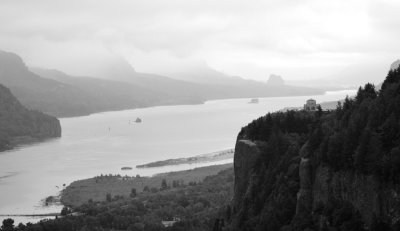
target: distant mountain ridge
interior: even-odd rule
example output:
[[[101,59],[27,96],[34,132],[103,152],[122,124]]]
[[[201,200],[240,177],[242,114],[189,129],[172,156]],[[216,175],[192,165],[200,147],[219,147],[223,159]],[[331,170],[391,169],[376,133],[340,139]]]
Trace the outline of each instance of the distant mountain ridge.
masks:
[[[79,89],[67,84],[61,83],[57,81],[43,78],[35,74],[28,69],[20,57],[12,53],[0,51],[0,83],[3,84],[9,88],[22,104],[31,109],[37,110],[56,116],[72,116],[76,115],[89,114],[91,111],[93,100],[84,92]]]
[[[324,94],[322,90],[312,88],[283,85],[278,87],[255,81],[247,80],[237,77],[228,77],[221,73],[207,70],[214,75],[208,76],[210,82],[199,83],[175,79],[164,76],[137,72],[127,61],[121,58],[99,68],[99,78],[71,76],[56,70],[33,68],[29,69],[18,55],[8,52],[0,51],[0,83],[8,87],[23,105],[31,109],[38,110],[59,117],[80,116],[98,112],[129,109],[161,105],[194,104],[202,103],[207,100],[233,98],[245,98]]]
[[[168,74],[171,78],[190,82],[204,84],[224,85],[233,86],[240,86],[244,84],[260,84],[260,82],[254,80],[250,80],[244,79],[238,76],[230,76],[222,72],[213,69],[207,65],[203,64],[192,68],[188,68],[172,73]]]
[[[182,97],[189,97],[197,96],[205,100],[232,98],[261,97],[289,96],[304,95],[312,95],[323,94],[325,91],[314,88],[283,85],[278,87],[274,86],[269,86],[265,83],[252,80],[248,80],[238,77],[231,77],[207,67],[208,66],[173,74],[169,77],[152,74],[146,74],[137,72],[132,68],[126,68],[130,65],[126,60],[120,59],[120,64],[114,65],[121,67],[123,70],[115,70],[114,74],[109,71],[103,75],[107,78],[137,84],[141,86],[159,91],[166,91],[165,93],[178,95]],[[114,68],[109,68],[109,70]]]
[[[9,89],[0,84],[0,151],[8,150],[18,144],[28,142],[49,138],[61,136],[61,129],[59,121],[55,118],[42,113],[41,112],[29,110],[22,106],[15,96],[14,97]]]
[[[278,75],[272,74],[271,74],[267,82],[267,85],[270,86],[278,86],[276,87],[284,86],[285,84],[285,83],[282,77]]]

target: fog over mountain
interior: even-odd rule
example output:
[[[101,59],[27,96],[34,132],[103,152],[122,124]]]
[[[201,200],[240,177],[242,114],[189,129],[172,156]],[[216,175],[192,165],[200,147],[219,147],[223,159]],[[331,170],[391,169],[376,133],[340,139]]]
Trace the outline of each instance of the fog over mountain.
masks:
[[[171,0],[167,2],[160,0],[150,2],[140,1],[121,1],[109,7],[109,1],[101,0],[95,2],[88,0],[62,2],[48,0],[32,1],[3,1],[0,10],[0,48],[17,53],[27,62],[28,66],[57,69],[75,76],[96,76],[97,68],[117,57],[123,57],[139,72],[166,75],[183,72],[200,62],[204,62],[210,67],[231,76],[235,76],[262,81],[271,73],[282,75],[289,82],[309,81],[313,86],[329,81],[338,85],[361,85],[365,80],[377,83],[386,71],[383,67],[397,58],[400,51],[397,39],[400,35],[398,28],[400,4],[397,0],[349,0],[342,0],[331,2],[323,2],[315,0],[300,1],[295,3],[288,1],[263,1],[251,0],[244,7],[242,1],[196,1]],[[24,12],[17,15],[13,12]],[[194,78],[187,75],[189,80]]]
[[[98,75],[93,77],[72,76],[60,71],[34,67],[29,69],[21,58],[15,53],[0,51],[0,83],[10,88],[15,95],[26,107],[44,112],[54,116],[65,117],[86,115],[98,112],[138,108],[161,105],[192,104],[198,104],[203,103],[207,100],[234,98],[308,95],[323,94],[323,90],[315,88],[290,86],[273,86],[252,80],[246,80],[236,77],[226,76],[210,69],[206,75],[209,81],[193,82],[175,79],[161,75],[137,72],[125,59],[119,58],[98,68]]]
[[[278,75],[272,74],[271,74],[267,82],[267,85],[271,86],[275,86],[277,87],[285,85],[285,83],[282,77]]]
[[[247,0],[114,0],[17,0],[0,0],[0,231],[272,231],[400,231],[400,0]]]

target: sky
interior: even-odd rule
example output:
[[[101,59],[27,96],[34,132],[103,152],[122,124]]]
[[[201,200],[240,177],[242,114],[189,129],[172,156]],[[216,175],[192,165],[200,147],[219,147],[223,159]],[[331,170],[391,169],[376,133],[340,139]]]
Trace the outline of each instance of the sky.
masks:
[[[210,0],[70,0],[66,1],[54,0],[0,0],[0,49],[17,53],[22,57],[29,66],[57,69],[73,75],[96,75],[99,68],[121,58],[126,59],[137,71],[152,73],[165,74],[207,66],[226,74],[264,81],[272,73],[281,75],[285,79],[293,82],[313,79],[347,81],[355,80],[379,81],[383,79],[391,63],[400,57],[400,0]]]

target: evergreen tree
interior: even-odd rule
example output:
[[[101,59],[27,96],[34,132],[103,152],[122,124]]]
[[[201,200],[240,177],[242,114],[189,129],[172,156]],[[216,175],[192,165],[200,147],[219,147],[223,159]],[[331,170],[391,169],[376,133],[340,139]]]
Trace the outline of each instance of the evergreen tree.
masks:
[[[168,187],[166,180],[167,179],[162,179],[161,188],[163,190],[167,189]]]

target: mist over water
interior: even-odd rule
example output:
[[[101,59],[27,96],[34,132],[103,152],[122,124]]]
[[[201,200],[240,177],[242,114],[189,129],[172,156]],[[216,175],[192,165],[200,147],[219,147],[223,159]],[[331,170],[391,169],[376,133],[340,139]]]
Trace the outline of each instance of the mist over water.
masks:
[[[314,96],[261,98],[258,104],[249,104],[250,99],[235,99],[208,101],[204,104],[196,105],[164,106],[94,114],[89,116],[60,119],[63,132],[61,138],[24,146],[0,154],[0,214],[40,214],[61,211],[61,205],[57,206],[43,207],[41,201],[48,196],[57,195],[64,186],[76,180],[87,178],[102,174],[141,175],[149,176],[156,173],[188,169],[200,166],[210,165],[210,163],[191,165],[170,166],[161,168],[141,169],[134,168],[130,171],[121,171],[122,166],[134,167],[139,164],[166,159],[192,156],[200,154],[209,153],[234,147],[237,135],[241,128],[253,120],[269,112],[273,112],[286,107],[301,107],[307,99],[314,98],[318,102],[339,100],[349,95],[355,95],[355,90],[328,92],[324,95]],[[35,221],[27,218],[13,217],[17,221]],[[134,122],[138,116],[144,121],[138,124]],[[231,162],[231,160],[218,162],[219,163]]]

